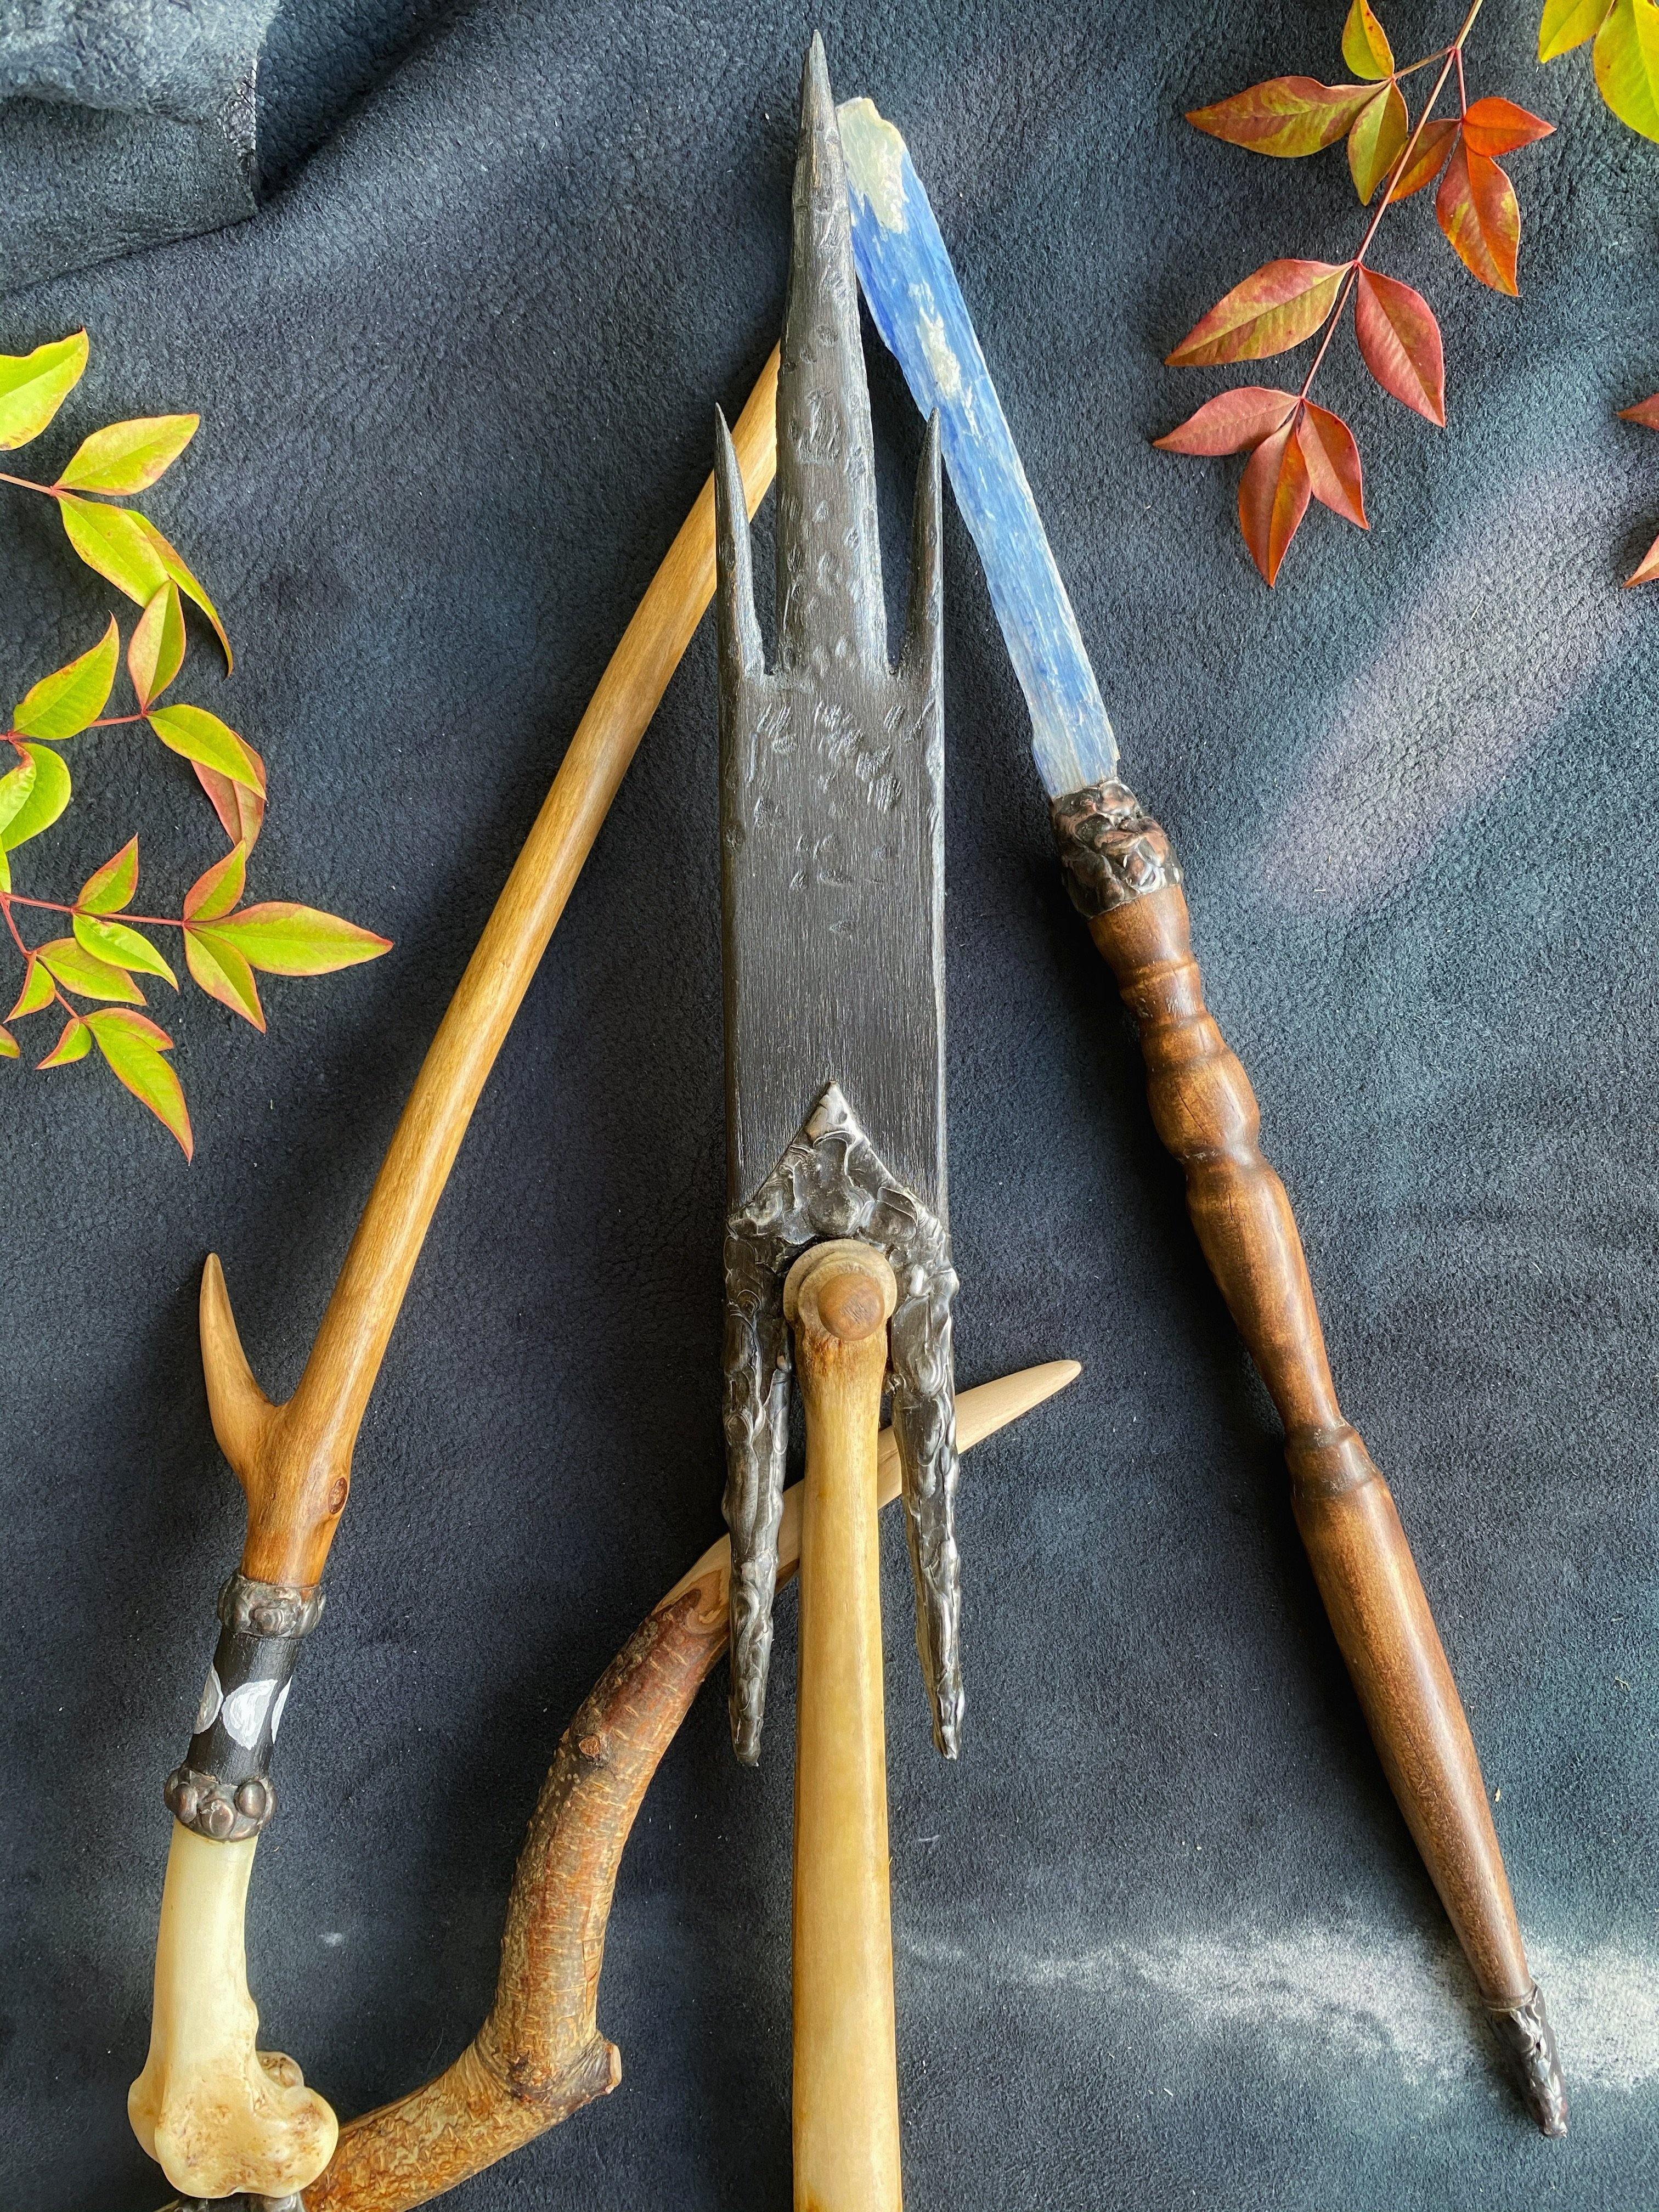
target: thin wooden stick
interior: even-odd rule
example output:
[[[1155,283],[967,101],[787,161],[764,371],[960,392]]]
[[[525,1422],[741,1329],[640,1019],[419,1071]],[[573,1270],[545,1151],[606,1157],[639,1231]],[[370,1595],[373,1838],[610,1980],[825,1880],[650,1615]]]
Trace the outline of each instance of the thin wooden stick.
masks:
[[[627,769],[712,596],[714,580],[714,489],[710,478],[665,557],[599,683],[426,1056],[350,1245],[297,1390],[283,1406],[273,1406],[258,1386],[241,1349],[217,1256],[209,1258],[202,1285],[201,1328],[210,1410],[217,1437],[248,1496],[249,1525],[241,1571],[254,1580],[304,1587],[317,1583],[349,1488],[355,1442],[429,1223],[484,1082]],[[733,434],[751,515],[775,472],[775,349],[747,401]]]
[[[648,1784],[699,1688],[726,1648],[731,1561],[729,1540],[720,1540],[664,1598],[604,1675],[562,1738],[520,1857],[507,1912],[496,1996],[487,2022],[458,2060],[422,2087],[346,2125],[330,2166],[304,2191],[307,2212],[408,2212],[488,2166],[617,2086],[621,2056],[598,2029],[596,2015],[607,1921],[622,1852]],[[1081,1371],[1076,1362],[1056,1360],[960,1393],[956,1401],[957,1443],[963,1452],[1068,1386]],[[781,1582],[797,1571],[801,1534],[801,1485],[787,1491],[779,1542]],[[880,1436],[877,1492],[884,1506],[898,1496],[900,1467],[890,1430]]]

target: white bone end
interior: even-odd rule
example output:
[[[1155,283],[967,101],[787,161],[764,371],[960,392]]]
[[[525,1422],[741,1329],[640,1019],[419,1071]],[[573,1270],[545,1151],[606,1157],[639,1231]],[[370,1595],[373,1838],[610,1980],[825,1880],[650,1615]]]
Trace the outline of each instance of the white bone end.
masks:
[[[301,2191],[319,2175],[334,2153],[339,2124],[327,2102],[305,2087],[300,2068],[290,2057],[257,2050],[258,2012],[247,1988],[244,1942],[244,1908],[258,1837],[222,1844],[173,1823],[156,1959],[151,2043],[145,2069],[129,2091],[128,2112],[137,2139],[181,2196],[214,2199],[240,2192],[281,2198]]]

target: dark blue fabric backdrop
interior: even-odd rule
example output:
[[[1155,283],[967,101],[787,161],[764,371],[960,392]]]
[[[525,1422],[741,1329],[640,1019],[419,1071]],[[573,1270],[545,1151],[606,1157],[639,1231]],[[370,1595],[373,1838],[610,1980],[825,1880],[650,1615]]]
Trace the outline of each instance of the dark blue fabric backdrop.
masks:
[[[268,757],[274,801],[255,890],[342,909],[395,936],[380,963],[317,984],[271,982],[264,1039],[198,997],[176,1010],[199,1137],[194,1168],[91,1064],[52,1076],[5,1067],[3,1605],[9,1648],[0,1709],[0,2199],[10,2212],[147,2212],[166,2192],[130,2137],[167,1829],[159,1785],[185,1741],[241,1506],[208,1430],[192,1310],[203,1254],[222,1253],[245,1338],[274,1393],[290,1388],[421,1053],[599,670],[709,465],[712,407],[738,405],[778,332],[799,59],[823,28],[837,92],[869,92],[908,133],[974,307],[1125,749],[1126,766],[1179,840],[1214,1004],[1251,1067],[1321,1288],[1338,1382],[1390,1476],[1462,1687],[1565,2058],[1573,2134],[1547,2144],[1528,2129],[1483,2039],[1462,1962],[1380,1776],[1291,1527],[1274,1424],[1187,1231],[1178,1180],[1150,1130],[1136,1056],[1088,941],[1062,902],[1024,719],[971,548],[952,513],[946,538],[952,1206],[963,1381],[1073,1353],[1086,1365],[1066,1399],[969,1461],[962,1495],[970,1727],[959,1769],[933,1754],[908,1625],[901,1540],[887,1529],[895,1910],[907,2160],[912,2204],[1050,2212],[1624,2212],[1651,2200],[1659,2146],[1655,1921],[1656,645],[1659,599],[1617,583],[1659,525],[1659,442],[1613,412],[1659,385],[1659,151],[1614,125],[1594,98],[1586,55],[1539,71],[1534,0],[1491,0],[1474,34],[1476,87],[1558,118],[1549,142],[1513,160],[1526,213],[1518,305],[1481,289],[1454,262],[1424,198],[1389,219],[1382,265],[1431,295],[1444,324],[1451,422],[1443,434],[1372,389],[1340,341],[1328,390],[1352,415],[1369,465],[1370,538],[1316,512],[1271,595],[1233,526],[1236,465],[1178,460],[1148,442],[1225,380],[1160,365],[1228,284],[1273,255],[1352,250],[1358,214],[1340,155],[1273,164],[1202,138],[1182,110],[1286,71],[1339,75],[1340,5],[308,5],[278,15],[264,72],[269,198],[246,225],[15,295],[6,350],[86,323],[88,379],[40,450],[56,459],[94,423],[199,406],[204,427],[149,504],[224,607],[243,657],[228,683],[204,646],[191,695],[226,713]],[[249,1948],[268,2034],[345,2113],[411,2086],[455,2054],[488,2006],[513,1859],[551,1747],[581,1695],[665,1588],[717,1530],[722,1201],[713,638],[700,633],[604,833],[458,1162],[362,1436],[329,1609],[307,1651],[280,1760],[285,1808],[260,1854]],[[758,1774],[739,1771],[705,1697],[659,1778],[623,1867],[600,2008],[627,2072],[613,2098],[458,2194],[456,2212],[788,2203],[788,1915],[793,1601],[781,1628],[777,1701]],[[31,879],[70,885],[134,828],[149,888],[178,896],[216,834],[180,763],[77,739],[88,797]],[[103,619],[106,594],[64,554],[43,501],[3,508],[2,640],[13,697]],[[920,429],[889,362],[871,380],[888,516],[898,531]],[[1384,9],[1401,51],[1449,35],[1456,9]]]

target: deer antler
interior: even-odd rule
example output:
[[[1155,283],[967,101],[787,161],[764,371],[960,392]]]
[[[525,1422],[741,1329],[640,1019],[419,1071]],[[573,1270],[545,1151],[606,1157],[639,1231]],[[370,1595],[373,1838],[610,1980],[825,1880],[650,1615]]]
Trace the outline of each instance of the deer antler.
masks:
[[[305,2191],[305,2212],[409,2212],[521,2147],[619,2083],[621,2055],[597,2028],[596,2008],[609,1912],[622,1852],[651,1778],[697,1692],[727,1645],[731,1548],[725,1538],[704,1554],[639,1628],[589,1695],[561,1740],[520,1856],[508,1907],[496,1996],[484,2027],[458,2059],[429,2083],[345,2126],[328,2168]],[[1074,1361],[1054,1361],[961,1393],[955,1402],[958,1449],[966,1449],[1069,1385],[1081,1370]],[[781,1580],[793,1576],[799,1561],[800,1485],[785,1492],[778,1547]],[[880,1438],[879,1494],[883,1506],[899,1495],[898,1454],[890,1429]]]

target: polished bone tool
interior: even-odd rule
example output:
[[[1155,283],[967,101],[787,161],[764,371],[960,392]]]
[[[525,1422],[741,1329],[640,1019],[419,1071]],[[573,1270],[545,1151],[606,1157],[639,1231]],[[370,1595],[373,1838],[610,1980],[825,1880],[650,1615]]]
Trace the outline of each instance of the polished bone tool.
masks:
[[[1488,2014],[1535,2120],[1547,2135],[1565,2134],[1568,2106],[1551,2029],[1528,1962],[1472,1737],[1393,1498],[1336,1399],[1302,1246],[1285,1190],[1258,1146],[1259,1109],[1248,1078],[1206,1006],[1179,870],[1166,835],[1118,776],[1118,749],[1076,622],[936,222],[902,139],[866,100],[841,110],[858,270],[873,318],[923,413],[939,423],[954,493],[983,561],[992,600],[1031,714],[1033,754],[1050,802],[1067,888],[1138,1023],[1155,1127],[1186,1173],[1188,1206],[1203,1251],[1284,1422],[1295,1516],[1384,1769],[1472,1967]]]
[[[778,401],[776,665],[766,669],[755,605],[740,476],[723,422],[717,423],[717,581],[728,1156],[725,1341],[726,1513],[732,1536],[732,1723],[739,1758],[757,1757],[766,1685],[793,1366],[805,1414],[794,1851],[794,2193],[803,2212],[896,2212],[900,2196],[876,1497],[876,1444],[888,1363],[922,1654],[939,1749],[954,1756],[961,1723],[951,1310],[954,1291],[945,1194],[939,444],[930,430],[915,495],[908,624],[896,668],[888,662],[869,414],[842,155],[822,44],[815,37],[805,68]]]

